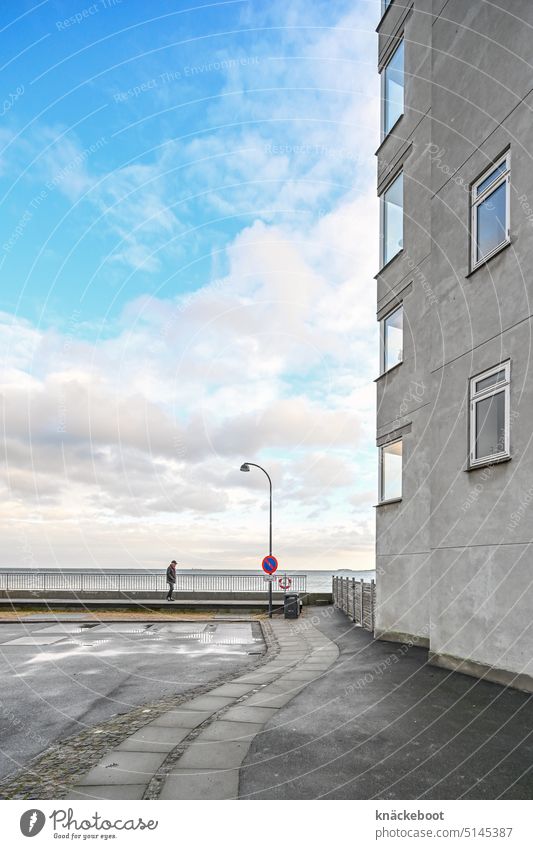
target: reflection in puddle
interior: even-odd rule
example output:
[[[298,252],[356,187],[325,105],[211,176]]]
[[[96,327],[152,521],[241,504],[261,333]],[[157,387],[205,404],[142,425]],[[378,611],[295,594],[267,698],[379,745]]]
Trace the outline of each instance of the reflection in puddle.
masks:
[[[43,634],[57,635],[66,634],[77,634],[84,633],[98,626],[98,623],[83,623],[79,624],[75,623],[59,623],[34,630],[31,632],[36,635]]]
[[[264,647],[259,629],[250,623],[121,623],[57,623],[43,628],[42,623],[33,628],[20,630],[25,636],[16,638],[11,630],[9,634],[10,640],[1,646],[2,653],[8,656],[11,646],[25,652],[22,662],[28,672],[43,664],[52,663],[56,664],[66,658],[91,656],[95,659],[111,658],[115,661],[121,657],[150,656],[150,664],[155,656],[164,656],[166,660],[174,656],[197,658],[211,655],[233,657],[246,657],[252,652],[260,655]]]

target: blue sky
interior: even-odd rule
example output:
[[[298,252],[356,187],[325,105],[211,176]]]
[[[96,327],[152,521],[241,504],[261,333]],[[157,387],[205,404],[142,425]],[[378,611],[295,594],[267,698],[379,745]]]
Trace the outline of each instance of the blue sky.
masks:
[[[3,47],[1,147],[0,320],[7,472],[3,490],[5,564],[155,566],[174,556],[186,567],[253,567],[264,553],[265,483],[258,475],[238,474],[245,458],[269,466],[276,487],[275,549],[286,568],[363,568],[373,565],[373,504],[375,500],[374,379],[378,363],[374,275],[378,259],[374,151],[378,143],[379,84],[375,61],[379,0],[352,2],[229,2],[205,4],[96,1],[6,5],[0,14]]]

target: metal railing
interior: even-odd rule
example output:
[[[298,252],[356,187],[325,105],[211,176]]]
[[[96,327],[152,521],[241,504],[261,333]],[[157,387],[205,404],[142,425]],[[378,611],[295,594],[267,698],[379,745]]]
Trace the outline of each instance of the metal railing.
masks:
[[[24,591],[46,592],[51,591],[88,592],[164,592],[167,588],[165,573],[157,574],[131,572],[125,573],[102,572],[96,573],[86,573],[81,570],[57,571],[36,570],[24,572],[0,572],[0,590],[5,592]],[[222,574],[183,573],[177,572],[176,592],[263,592],[268,590],[268,583],[263,579],[263,575]],[[291,581],[290,591],[305,592],[307,588],[307,575],[290,575]],[[273,584],[273,591],[281,591],[276,580]]]
[[[367,582],[353,578],[346,578],[334,576],[332,583],[333,600],[334,604],[351,618],[355,624],[360,626],[366,630],[373,632],[375,621],[375,580]]]

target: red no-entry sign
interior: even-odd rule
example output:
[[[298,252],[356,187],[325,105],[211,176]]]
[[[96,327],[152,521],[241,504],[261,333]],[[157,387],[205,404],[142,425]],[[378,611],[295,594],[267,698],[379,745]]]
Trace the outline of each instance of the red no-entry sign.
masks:
[[[265,556],[262,562],[262,568],[267,575],[272,575],[276,571],[278,567],[278,562],[276,558],[272,555],[267,555],[269,556]]]

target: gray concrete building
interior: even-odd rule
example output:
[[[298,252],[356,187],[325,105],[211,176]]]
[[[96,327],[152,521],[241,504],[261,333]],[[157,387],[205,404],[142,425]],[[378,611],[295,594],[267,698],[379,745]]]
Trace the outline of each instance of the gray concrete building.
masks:
[[[380,269],[377,275],[377,316],[381,330],[380,374],[377,380],[377,440],[379,459],[376,556],[377,584],[376,637],[393,640],[410,639],[429,648],[431,662],[533,691],[533,375],[532,370],[533,226],[533,2],[527,0],[387,0],[378,26],[380,71],[382,82],[382,138],[377,153],[377,187],[381,205]]]

